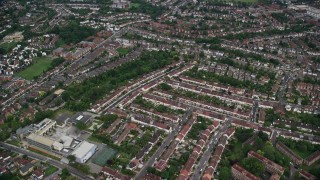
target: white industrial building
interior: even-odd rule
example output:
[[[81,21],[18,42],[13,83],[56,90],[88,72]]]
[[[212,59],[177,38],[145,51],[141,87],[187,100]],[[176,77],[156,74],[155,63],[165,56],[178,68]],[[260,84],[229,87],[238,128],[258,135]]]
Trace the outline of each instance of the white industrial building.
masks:
[[[72,153],[76,158],[76,162],[81,163],[85,163],[96,151],[97,145],[89,143],[85,141],[83,141]]]

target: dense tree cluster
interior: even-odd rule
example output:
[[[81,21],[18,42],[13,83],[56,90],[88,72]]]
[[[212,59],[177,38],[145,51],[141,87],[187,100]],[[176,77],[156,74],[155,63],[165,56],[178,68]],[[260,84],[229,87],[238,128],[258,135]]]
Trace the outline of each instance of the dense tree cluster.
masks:
[[[243,167],[248,171],[257,176],[261,175],[264,172],[265,168],[264,164],[257,159],[252,157],[250,157],[243,159],[241,162],[242,167]]]
[[[212,124],[212,123],[213,122],[208,119],[198,116],[197,119],[197,123],[194,124],[191,129],[187,136],[191,139],[196,140],[198,139],[198,137],[202,131],[206,130],[208,126]]]
[[[80,111],[85,110],[89,108],[91,103],[93,103],[97,100],[102,98],[106,94],[126,84],[130,80],[135,79],[143,75],[151,72],[157,69],[163,68],[165,66],[171,64],[173,60],[174,54],[166,51],[160,51],[158,52],[144,52],[141,57],[137,60],[126,63],[119,67],[108,71],[97,77],[92,78],[85,81],[83,83],[70,85],[62,95],[63,99],[67,102],[66,107],[74,111]]]
[[[129,10],[129,11],[139,13],[143,13],[148,14],[154,19],[160,16],[166,9],[165,7],[161,6],[155,6],[148,2],[141,0],[132,0],[131,3],[133,4],[137,4],[136,6],[132,5]]]
[[[8,138],[9,138],[10,134],[10,132],[15,132],[18,128],[26,126],[34,123],[38,123],[44,119],[47,118],[52,117],[54,113],[53,111],[40,111],[36,113],[35,116],[32,120],[28,119],[23,119],[25,120],[21,121],[19,119],[12,115],[9,115],[6,119],[4,123],[0,127],[0,140],[3,141]]]
[[[59,35],[60,39],[62,39],[65,43],[69,44],[71,43],[75,44],[88,37],[95,34],[96,32],[96,30],[92,28],[84,26],[79,26],[81,25],[77,22],[71,22],[66,26],[62,27],[58,26],[56,26],[51,30],[51,34],[52,33]]]
[[[285,13],[272,13],[271,16],[281,23],[286,23],[290,20],[289,19]]]

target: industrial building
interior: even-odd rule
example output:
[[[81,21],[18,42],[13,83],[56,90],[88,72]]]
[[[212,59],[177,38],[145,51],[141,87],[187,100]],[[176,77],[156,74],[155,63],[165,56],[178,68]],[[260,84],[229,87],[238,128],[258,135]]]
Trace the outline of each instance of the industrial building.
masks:
[[[83,141],[72,153],[76,158],[76,162],[80,163],[84,163],[93,156],[96,151],[97,147],[97,145],[89,143],[85,141]]]
[[[86,162],[95,152],[97,147],[96,145],[83,141],[77,139],[77,134],[70,134],[69,129],[70,126],[57,127],[56,121],[47,118],[37,124],[23,128],[17,131],[17,135],[26,141],[28,145],[34,148],[44,151],[53,155],[62,156],[67,156],[71,154],[75,155],[77,162],[82,163]],[[82,117],[85,122],[91,118],[91,116],[83,116],[79,114],[73,118],[76,120],[78,119],[82,121]],[[75,132],[72,129],[71,132]]]
[[[26,141],[31,145],[45,150],[50,151],[52,150],[52,146],[54,142],[55,141],[45,136],[47,133],[53,131],[54,127],[55,128],[56,123],[57,122],[47,118],[45,119],[39,123],[34,125],[33,126],[32,132],[26,137]]]
[[[33,133],[31,133],[26,139],[26,140],[29,144],[30,145],[35,146],[35,147],[43,149],[48,151],[52,151],[52,146],[54,142],[54,141],[49,138],[45,137],[44,136]]]

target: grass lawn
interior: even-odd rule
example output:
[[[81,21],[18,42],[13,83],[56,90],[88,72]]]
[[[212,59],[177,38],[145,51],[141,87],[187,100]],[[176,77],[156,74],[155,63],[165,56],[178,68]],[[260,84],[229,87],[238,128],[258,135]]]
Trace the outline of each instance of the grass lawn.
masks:
[[[60,158],[54,156],[46,153],[46,152],[41,151],[37,149],[35,149],[31,147],[29,147],[28,150],[39,154],[45,156],[46,156],[53,159],[60,161]]]
[[[37,57],[33,59],[34,63],[22,71],[17,74],[17,76],[21,77],[28,80],[31,80],[38,76],[39,76],[45,72],[50,67],[52,60],[50,57]]]
[[[45,173],[44,171],[45,176],[48,176],[52,174],[58,170],[58,168],[54,166],[50,165],[49,167],[45,169]]]
[[[120,56],[124,56],[128,54],[131,50],[130,48],[125,48],[119,47],[121,48],[116,49]]]
[[[137,8],[141,6],[140,5],[139,3],[131,3],[130,6],[131,7]]]
[[[58,47],[62,47],[67,44],[63,41],[63,40],[59,38],[57,42],[56,41],[56,46]]]
[[[71,116],[75,114],[75,113],[69,110],[65,109],[58,109],[58,110],[54,112],[53,118],[57,118],[58,116],[62,114],[66,114]]]
[[[91,136],[86,140],[93,142],[101,143],[103,142],[99,139],[93,136]]]
[[[17,42],[8,42],[6,43],[0,44],[0,48],[4,49],[5,52],[3,53],[8,53],[9,52],[15,47],[17,47],[15,46],[19,43]]]
[[[14,139],[15,140],[11,140],[6,143],[8,143],[12,145],[20,147],[18,146],[20,146],[20,142],[18,140]]]
[[[298,155],[303,158],[307,158],[308,156],[312,154],[312,152],[306,151],[302,151],[297,149],[293,149],[289,148]]]

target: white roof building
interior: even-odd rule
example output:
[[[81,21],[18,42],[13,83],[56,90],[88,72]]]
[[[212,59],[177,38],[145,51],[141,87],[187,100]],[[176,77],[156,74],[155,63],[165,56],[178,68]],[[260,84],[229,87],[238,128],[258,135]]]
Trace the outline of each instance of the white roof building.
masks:
[[[72,153],[76,158],[76,162],[81,163],[85,163],[96,151],[97,145],[89,143],[85,141],[83,141]]]

